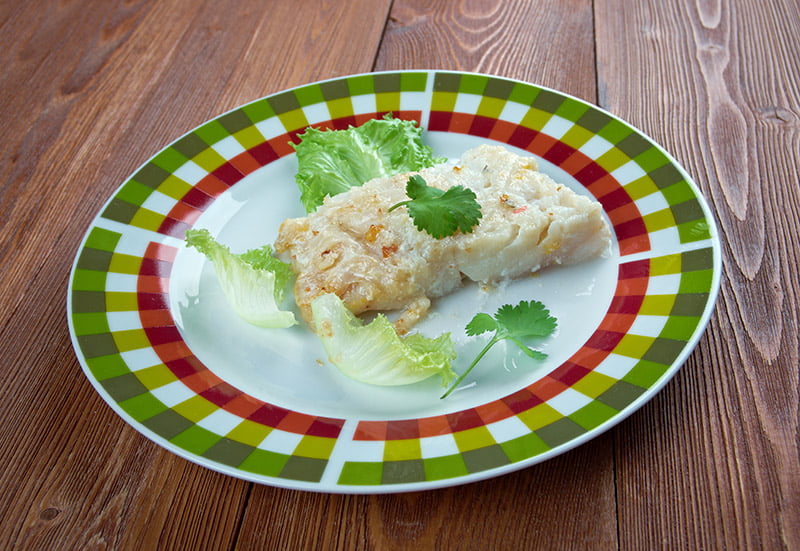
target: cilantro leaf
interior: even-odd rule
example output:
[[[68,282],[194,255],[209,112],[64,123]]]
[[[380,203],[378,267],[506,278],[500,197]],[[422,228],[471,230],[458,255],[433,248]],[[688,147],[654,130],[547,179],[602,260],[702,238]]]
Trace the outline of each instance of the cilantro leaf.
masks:
[[[406,186],[406,193],[410,200],[400,202],[389,208],[389,212],[401,206],[406,206],[409,214],[418,230],[423,231],[438,239],[455,234],[458,231],[469,233],[474,229],[482,215],[475,193],[471,189],[458,185],[452,187],[446,190],[442,190],[428,185],[422,176],[415,174],[410,177]]]
[[[537,337],[541,338],[549,336],[557,328],[557,321],[540,301],[521,301],[518,305],[512,306],[507,304],[500,307],[494,317],[484,313],[477,313],[468,324],[465,329],[467,335],[474,336],[493,331],[493,336],[465,371],[440,398],[445,398],[456,388],[483,357],[496,343],[506,339],[516,344],[525,354],[534,359],[545,359],[547,354],[529,347],[521,339]]]

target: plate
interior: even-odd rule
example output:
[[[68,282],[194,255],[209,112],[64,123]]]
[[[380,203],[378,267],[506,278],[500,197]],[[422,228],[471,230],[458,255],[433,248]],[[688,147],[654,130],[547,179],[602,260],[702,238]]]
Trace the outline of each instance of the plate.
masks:
[[[268,96],[226,113],[181,136],[142,165],[113,194],[94,219],[75,257],[66,307],[73,344],[85,374],[105,401],[130,425],[161,446],[193,462],[242,479],[287,488],[338,493],[381,493],[425,490],[486,479],[536,464],[580,445],[617,424],[653,397],[680,368],[706,327],[720,284],[720,248],[717,230],[706,202],[684,169],[655,142],[612,114],[561,92],[523,82],[481,74],[441,71],[405,71],[354,75],[310,84]],[[576,266],[560,267],[491,290],[471,284],[435,304],[435,312],[418,327],[426,335],[451,330],[459,353],[455,368],[461,372],[486,340],[464,335],[464,324],[478,311],[493,313],[499,305],[525,299],[542,300],[559,320],[559,332],[540,344],[549,358],[536,362],[510,347],[496,346],[459,389],[444,401],[435,378],[405,387],[377,387],[352,381],[328,364],[318,339],[303,326],[277,330],[258,329],[239,320],[227,307],[209,262],[182,243],[186,229],[205,227],[236,252],[274,241],[281,220],[304,214],[294,180],[296,161],[291,143],[308,125],[341,129],[387,114],[418,121],[436,155],[455,158],[472,146],[491,142],[536,157],[544,173],[601,203],[614,235],[612,250],[602,258]]]

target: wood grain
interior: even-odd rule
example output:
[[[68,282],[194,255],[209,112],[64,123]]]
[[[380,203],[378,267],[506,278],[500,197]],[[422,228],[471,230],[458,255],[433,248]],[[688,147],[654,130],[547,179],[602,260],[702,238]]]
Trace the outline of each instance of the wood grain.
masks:
[[[618,432],[621,547],[638,548],[660,541],[666,548],[797,548],[800,544],[800,467],[798,447],[798,288],[796,240],[800,199],[796,171],[800,157],[800,93],[797,82],[800,66],[796,36],[800,15],[796,2],[736,3],[679,1],[635,5],[614,0],[597,1],[598,75],[601,105],[627,119],[657,139],[686,166],[710,200],[722,234],[724,273],[719,303],[705,338],[673,384],[625,430]],[[636,448],[635,435],[648,435],[647,446]],[[651,471],[641,471],[642,463],[655,465]],[[703,515],[702,524],[691,520]],[[652,522],[640,523],[646,515]]]

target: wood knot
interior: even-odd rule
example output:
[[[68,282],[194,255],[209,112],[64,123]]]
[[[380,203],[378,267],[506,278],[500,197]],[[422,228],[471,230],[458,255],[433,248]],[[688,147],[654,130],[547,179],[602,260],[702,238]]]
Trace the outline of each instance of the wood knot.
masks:
[[[46,521],[50,521],[56,518],[62,511],[58,509],[53,507],[48,507],[40,512],[39,518]]]

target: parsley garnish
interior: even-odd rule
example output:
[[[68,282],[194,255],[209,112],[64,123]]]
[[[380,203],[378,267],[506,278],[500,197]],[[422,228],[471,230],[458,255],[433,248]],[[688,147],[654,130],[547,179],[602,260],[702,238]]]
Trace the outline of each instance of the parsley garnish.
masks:
[[[543,359],[547,357],[546,353],[530,348],[520,339],[532,337],[547,337],[554,331],[557,325],[557,321],[544,306],[540,301],[523,301],[513,307],[507,304],[499,308],[494,317],[484,313],[476,314],[466,327],[466,335],[475,336],[486,332],[495,331],[493,336],[465,371],[441,397],[446,398],[461,382],[495,343],[507,339],[518,345],[521,350],[533,359]]]
[[[470,233],[477,224],[482,215],[475,194],[472,190],[459,185],[454,186],[445,191],[429,186],[420,175],[412,175],[409,179],[406,186],[406,193],[410,200],[397,203],[389,208],[389,212],[401,206],[406,206],[409,214],[418,230],[423,231],[438,239],[452,235],[459,231],[463,233]]]

